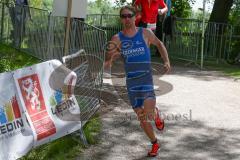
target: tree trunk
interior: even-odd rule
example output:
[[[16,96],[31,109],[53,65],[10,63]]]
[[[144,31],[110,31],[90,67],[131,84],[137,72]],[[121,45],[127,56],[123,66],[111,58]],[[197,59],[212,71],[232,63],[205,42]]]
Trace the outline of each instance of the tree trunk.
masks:
[[[231,8],[233,4],[233,0],[215,0],[212,12],[210,17],[209,22],[226,23],[228,22],[228,18],[230,11]]]

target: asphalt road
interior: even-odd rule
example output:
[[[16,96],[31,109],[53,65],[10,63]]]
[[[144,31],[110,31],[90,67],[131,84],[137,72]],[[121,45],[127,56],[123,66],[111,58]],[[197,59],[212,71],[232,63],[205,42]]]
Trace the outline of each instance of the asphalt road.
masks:
[[[150,147],[149,141],[143,132],[132,109],[128,104],[126,92],[124,88],[125,83],[123,77],[107,78],[104,79],[105,86],[109,86],[113,93],[119,95],[119,104],[109,104],[101,107],[100,112],[103,125],[102,132],[98,136],[100,140],[98,144],[90,147],[76,159],[86,160],[140,160],[150,159],[173,160],[240,160],[240,82],[228,77],[223,76],[221,73],[212,71],[200,71],[196,69],[184,68],[173,68],[172,73],[164,76],[154,75],[154,81],[157,94],[157,105],[161,112],[161,116],[165,119],[166,125],[165,130],[161,133],[155,129],[158,138],[161,145],[161,149],[157,158],[146,158],[147,151]],[[114,84],[116,87],[112,89],[111,84]]]

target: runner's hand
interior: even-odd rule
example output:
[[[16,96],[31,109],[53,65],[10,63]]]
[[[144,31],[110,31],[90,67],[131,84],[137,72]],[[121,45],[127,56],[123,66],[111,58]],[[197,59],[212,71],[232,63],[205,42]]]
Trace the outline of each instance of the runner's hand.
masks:
[[[171,71],[171,67],[169,62],[165,62],[164,65],[165,74],[169,73]]]
[[[158,9],[158,13],[159,15],[163,15],[163,13],[161,9]]]

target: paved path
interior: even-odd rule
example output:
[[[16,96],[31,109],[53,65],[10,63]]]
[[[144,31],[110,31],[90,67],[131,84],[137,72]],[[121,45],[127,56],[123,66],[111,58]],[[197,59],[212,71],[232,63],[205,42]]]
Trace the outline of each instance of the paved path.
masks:
[[[185,68],[174,68],[171,74],[160,77],[154,76],[157,92],[157,103],[162,115],[165,119],[166,123],[166,130],[162,133],[155,130],[162,146],[157,158],[147,158],[146,154],[150,145],[148,140],[141,129],[135,115],[132,110],[124,100],[120,101],[119,105],[110,105],[101,107],[103,128],[99,136],[100,140],[99,144],[90,147],[77,159],[112,160],[141,160],[150,159],[173,160],[240,160],[240,81],[235,81],[234,79],[226,77],[217,72],[209,71],[202,71]],[[116,90],[122,89],[121,97],[127,97],[123,88],[120,84],[125,81],[121,78],[116,78],[112,80],[117,85]],[[104,79],[104,82],[111,83],[110,79]]]

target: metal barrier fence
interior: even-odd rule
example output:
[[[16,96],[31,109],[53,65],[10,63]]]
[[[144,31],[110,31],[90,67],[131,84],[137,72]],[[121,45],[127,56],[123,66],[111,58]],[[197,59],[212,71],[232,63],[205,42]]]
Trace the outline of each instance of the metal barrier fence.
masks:
[[[183,59],[197,62],[200,58],[201,50],[201,46],[202,22],[198,20],[192,19],[183,19],[177,18],[174,24],[173,29],[173,34],[172,38],[166,37],[166,45],[169,51],[170,55]],[[210,22],[205,24],[204,51],[203,50],[204,56],[204,60],[226,60],[230,52],[231,39],[232,35],[232,26],[227,24],[215,23]]]
[[[202,26],[202,21],[194,19],[173,18],[172,26],[166,26],[172,28],[172,35],[165,34],[163,41],[166,46],[170,56],[178,59],[182,59],[191,62],[198,63],[200,59],[201,54]],[[206,22],[205,26],[204,49],[204,60],[213,60],[217,61],[222,60],[227,60],[231,51],[232,46],[231,40],[232,42],[232,37],[237,37],[233,35],[234,27],[228,24],[214,23]],[[97,26],[105,30],[106,29],[108,41],[115,34],[121,30],[121,27],[118,15],[105,15],[93,14],[87,16],[87,22]]]
[[[89,24],[93,25],[106,31],[107,36],[107,40],[110,40],[112,36],[120,31],[121,31],[122,27],[122,24],[121,26],[119,15],[102,14],[90,14],[92,15],[87,15],[86,22]]]
[[[233,35],[231,39],[231,49],[230,47],[231,53],[228,58],[230,63],[236,64],[240,65],[240,26],[234,26],[233,29]]]
[[[196,60],[200,49],[201,47],[201,23],[197,21],[191,20],[185,21],[178,19],[177,19],[174,24],[176,24],[172,27],[173,29],[173,33],[171,38],[169,34],[164,36],[164,41],[167,48],[170,56],[175,57],[177,57],[181,59],[190,60]]]
[[[23,6],[10,6],[0,2],[1,13],[0,11],[0,29],[1,33],[0,36],[1,43],[7,44],[26,52],[42,60],[57,59],[61,60],[64,55],[64,42],[66,19],[63,17],[54,17],[45,10]],[[103,62],[105,58],[105,53],[104,48],[107,40],[105,31],[76,19],[72,19],[71,22],[68,55],[74,54],[81,49],[85,50],[84,54],[81,55],[81,59],[77,65],[82,67],[78,70],[76,70],[78,77],[78,81],[76,89],[78,91],[75,95],[81,108],[81,116],[82,124],[85,124],[100,106],[100,94],[94,94],[97,92],[101,94],[103,67]],[[73,63],[68,63],[67,66],[72,69],[76,68]],[[85,87],[85,90],[80,90],[81,87]],[[82,74],[82,70],[86,72],[86,74]]]

